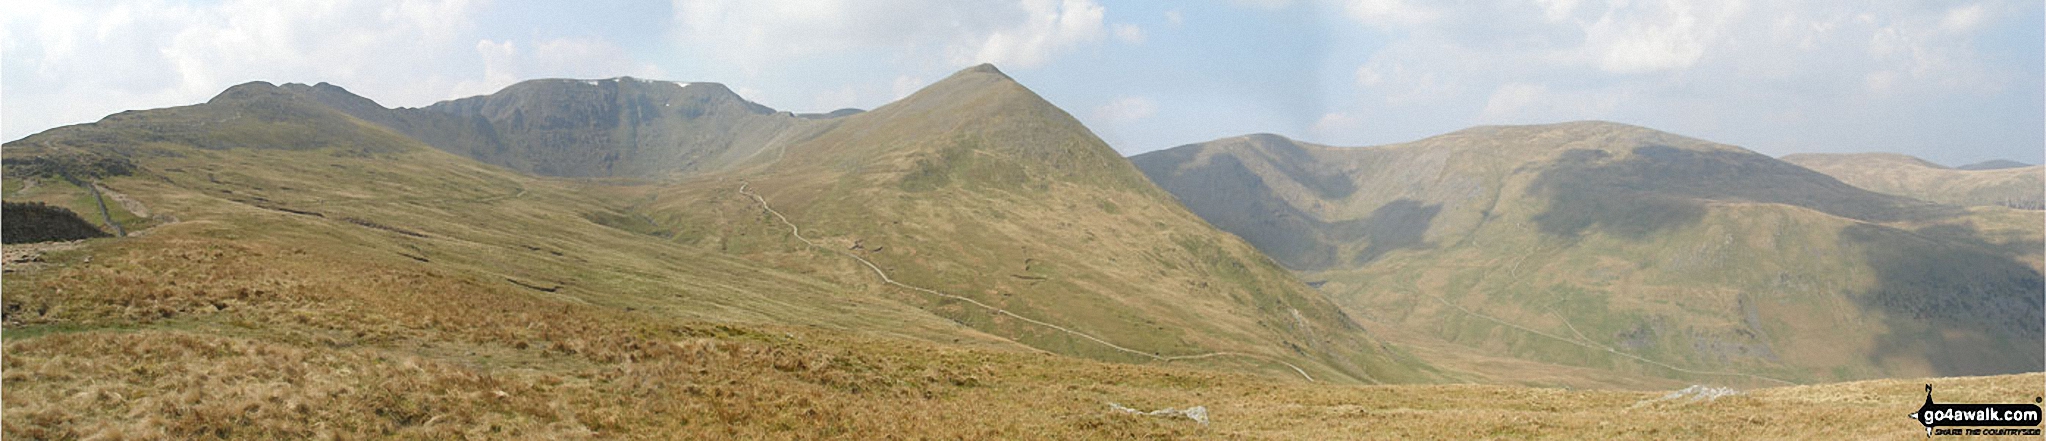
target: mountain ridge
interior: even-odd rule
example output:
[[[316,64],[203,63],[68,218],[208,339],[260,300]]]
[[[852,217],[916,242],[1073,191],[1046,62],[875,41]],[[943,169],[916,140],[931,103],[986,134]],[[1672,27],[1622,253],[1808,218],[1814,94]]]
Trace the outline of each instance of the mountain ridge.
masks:
[[[1963,170],[1990,170],[2027,167],[2034,165],[2016,161],[2000,159],[1996,159],[1961,165],[1952,168]]]
[[[2040,335],[2025,305],[2040,303],[2040,253],[2024,244],[2041,243],[2036,215],[1935,204],[1858,188],[1826,175],[1746,150],[1622,124],[1583,122],[1546,125],[1478,127],[1399,144],[1340,149],[1271,136],[1232,137],[1134,156],[1139,167],[1204,219],[1247,240],[1318,286],[1355,315],[1431,331],[1433,336],[1480,350],[1500,351],[1545,361],[1679,378],[1697,378],[1655,363],[1702,371],[1728,371],[1805,381],[1935,373],[1991,373],[2039,369],[2038,362],[2000,352],[2006,349],[2026,354]],[[1834,323],[1903,315],[1904,320],[1854,331],[1803,329],[1795,317],[1835,316]],[[1975,293],[1942,306],[1921,300],[1939,285]],[[2002,342],[1939,345],[1941,328]],[[1918,365],[1918,358],[1997,360],[1978,364]],[[1926,348],[1960,349],[1972,355],[1929,355]],[[1975,275],[1932,277],[1919,267]],[[1805,310],[1815,301],[1859,307]],[[1659,361],[1638,365],[1617,352]],[[1963,317],[1980,313],[1981,324]]]
[[[722,169],[756,157],[759,152],[832,123],[837,118],[857,113],[856,109],[804,115],[782,112],[744,99],[722,84],[711,82],[673,82],[617,77],[597,80],[565,79],[536,79],[517,82],[492,94],[447,100],[416,108],[387,108],[335,86],[301,88],[323,102],[359,118],[388,127],[441,149],[496,165],[543,176],[656,179],[687,176]]]
[[[1976,206],[1997,206],[2035,210],[2046,209],[2046,166],[2032,166],[2006,161],[2018,165],[1984,169],[1950,168],[1906,155],[1887,153],[1868,154],[1804,154],[1786,155],[1782,159],[1835,177],[1845,182],[1875,191],[1940,203]]]

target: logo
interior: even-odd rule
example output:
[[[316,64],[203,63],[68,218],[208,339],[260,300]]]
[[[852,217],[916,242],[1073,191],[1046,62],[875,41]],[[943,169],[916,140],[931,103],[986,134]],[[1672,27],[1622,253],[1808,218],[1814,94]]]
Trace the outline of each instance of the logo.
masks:
[[[1967,435],[1982,436],[2019,435],[2040,436],[2041,408],[2036,404],[1973,404],[1935,403],[1932,398],[1932,386],[1927,383],[1925,404],[1909,416],[1924,426],[1928,437],[1935,435]],[[1955,427],[1972,427],[1966,430]],[[1986,430],[1978,427],[1993,427]]]

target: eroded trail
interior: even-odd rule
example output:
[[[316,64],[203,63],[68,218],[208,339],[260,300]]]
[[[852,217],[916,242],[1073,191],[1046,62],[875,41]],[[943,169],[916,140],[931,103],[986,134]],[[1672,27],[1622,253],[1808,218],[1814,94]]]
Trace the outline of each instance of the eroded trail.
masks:
[[[851,258],[873,271],[884,283],[922,293],[968,303],[998,314],[1003,315],[1090,341],[1118,351],[1165,362],[1229,356],[1248,358],[1283,365],[1291,369],[1309,381],[1314,381],[1313,377],[1300,367],[1284,361],[1260,355],[1234,352],[1214,352],[1198,354],[1167,356],[1131,349],[1089,334],[1044,321],[1024,316],[966,297],[902,283],[895,280],[877,265],[862,256],[817,244],[802,235],[799,227],[785,216],[772,208],[765,198],[748,190],[749,182],[742,182],[738,189],[739,194],[752,198],[766,211],[791,229],[791,235],[805,245],[834,252]]]

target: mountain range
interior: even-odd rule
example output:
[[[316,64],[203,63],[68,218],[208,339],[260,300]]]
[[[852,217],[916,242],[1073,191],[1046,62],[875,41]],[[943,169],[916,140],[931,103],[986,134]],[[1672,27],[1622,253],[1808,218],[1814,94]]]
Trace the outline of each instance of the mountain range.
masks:
[[[2046,188],[2046,166],[2030,166],[2012,161],[1991,161],[1954,168],[1950,168],[1905,155],[1882,153],[1857,154],[1796,154],[1784,156],[1783,160],[1827,174],[1849,184],[1879,192],[1956,205],[1994,205],[2033,210],[2046,209],[2046,198],[2042,198],[2040,188]]]
[[[1599,122],[1476,128],[1390,147],[1337,148],[1254,134],[1123,158],[1072,116],[992,66],[982,64],[874,109],[798,115],[749,102],[721,84],[619,79],[522,81],[494,94],[394,109],[331,84],[242,83],[199,105],[126,112],[5,143],[5,200],[40,204],[53,224],[97,226],[119,237],[8,246],[0,322],[7,370],[5,433],[25,437],[576,437],[622,433],[714,437],[903,433],[950,437],[1258,436],[1321,437],[1357,429],[1343,414],[1362,401],[1466,409],[1379,424],[1384,433],[1499,436],[1500,425],[1454,423],[1452,413],[1504,422],[1534,407],[1588,436],[1629,403],[1651,409],[1619,426],[1641,428],[1691,415],[1730,422],[1735,415],[1654,402],[1655,390],[1699,382],[1753,387],[1869,379],[2042,371],[2040,212],[2009,203],[1966,204],[1855,181],[1849,175],[1644,128]],[[1894,380],[1821,389],[1842,401],[1813,404],[1805,391],[1760,393],[1749,405],[1797,413],[1859,414],[1860,391],[1911,386]],[[1199,428],[1116,410],[1186,405],[1206,400]],[[1967,380],[2002,385],[2037,381],[2033,375]],[[1355,386],[1477,382],[1501,386]]]
[[[1743,149],[1622,124],[1583,122],[1532,126],[1479,127],[1408,143],[1361,148],[1335,148],[1266,135],[1235,137],[1138,155],[1131,159],[1150,177],[1211,223],[1244,238],[1327,293],[1352,313],[1474,348],[1549,362],[1703,381],[1810,382],[1882,377],[2010,373],[2042,369],[2040,211],[1946,205],[1862,189],[1822,173]]]

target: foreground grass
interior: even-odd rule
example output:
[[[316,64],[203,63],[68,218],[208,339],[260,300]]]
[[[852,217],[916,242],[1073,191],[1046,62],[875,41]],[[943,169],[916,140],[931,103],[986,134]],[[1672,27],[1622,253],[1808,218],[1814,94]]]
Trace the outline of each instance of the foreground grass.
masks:
[[[239,439],[399,437],[414,438],[579,438],[583,437],[784,438],[1409,438],[1922,438],[1923,430],[1905,416],[1922,400],[1922,380],[1895,380],[1757,390],[1714,400],[1668,399],[1656,392],[1588,391],[1469,385],[1405,386],[1327,386],[1248,376],[1077,361],[1048,355],[955,350],[922,344],[803,335],[773,339],[701,337],[659,342],[632,353],[636,361],[550,367],[497,367],[397,348],[330,348],[195,332],[148,330],[62,334],[6,343],[6,434],[19,439],[120,438]],[[1933,379],[1942,402],[2019,402],[2040,394],[2041,375]],[[1143,409],[1200,405],[1210,410],[1211,424],[1110,411],[1108,401]]]
[[[577,438],[1243,438],[1276,439],[1385,438],[1923,438],[1923,430],[1905,416],[1921,402],[1924,383],[1935,383],[1940,402],[2023,402],[2041,394],[2041,375],[1882,381],[1753,390],[1717,400],[1662,399],[1666,391],[1575,390],[1487,385],[1348,386],[1172,366],[1113,364],[1006,347],[977,347],[818,326],[780,326],[677,319],[654,310],[618,308],[469,277],[467,273],[330,252],[315,260],[259,237],[217,240],[215,228],[180,222],[139,238],[95,240],[76,250],[45,256],[50,266],[8,278],[7,322],[0,340],[0,379],[6,386],[0,432],[12,439]],[[1205,406],[1210,422],[1122,414],[1108,402],[1145,410]]]

